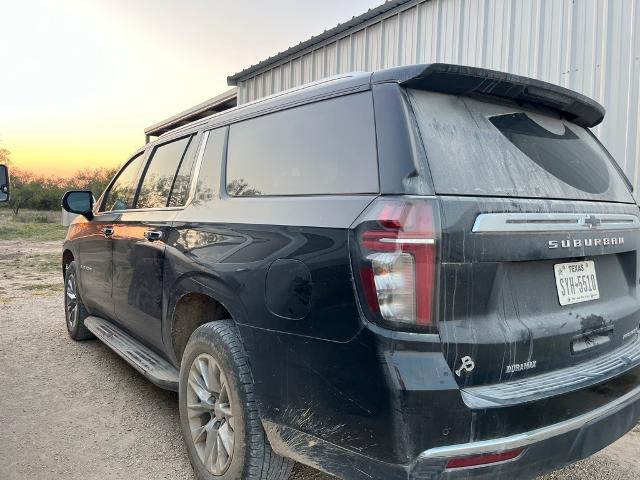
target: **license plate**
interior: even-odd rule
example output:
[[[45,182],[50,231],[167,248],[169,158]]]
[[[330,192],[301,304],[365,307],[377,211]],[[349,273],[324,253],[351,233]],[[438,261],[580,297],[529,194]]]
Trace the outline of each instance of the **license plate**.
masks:
[[[582,261],[578,262],[564,263],[554,265],[556,283],[559,301],[561,305],[566,305],[593,300],[599,298],[599,291],[595,269],[594,261]]]

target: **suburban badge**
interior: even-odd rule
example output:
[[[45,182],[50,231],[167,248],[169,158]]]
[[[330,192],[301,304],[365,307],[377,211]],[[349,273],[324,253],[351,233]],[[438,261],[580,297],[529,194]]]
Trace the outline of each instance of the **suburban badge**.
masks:
[[[565,248],[572,248],[596,246],[607,246],[620,245],[624,244],[624,237],[620,236],[621,237],[601,237],[597,238],[575,239],[551,240],[548,241],[548,249]]]

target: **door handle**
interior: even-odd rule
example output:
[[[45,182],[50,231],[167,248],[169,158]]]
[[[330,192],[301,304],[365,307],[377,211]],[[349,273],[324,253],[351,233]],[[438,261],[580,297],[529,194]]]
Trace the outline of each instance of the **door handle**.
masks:
[[[149,230],[145,231],[144,236],[146,238],[150,241],[154,241],[161,240],[163,237],[163,233],[162,231],[154,230]]]
[[[114,233],[114,228],[112,227],[105,227],[102,229],[102,233],[103,233],[105,237],[111,237]]]

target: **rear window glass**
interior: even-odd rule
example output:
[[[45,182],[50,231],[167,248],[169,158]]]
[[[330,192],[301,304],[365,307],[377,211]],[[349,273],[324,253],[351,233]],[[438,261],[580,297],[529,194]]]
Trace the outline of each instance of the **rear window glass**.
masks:
[[[550,113],[543,113],[525,110],[515,106],[480,101],[475,99],[419,90],[409,90],[409,95],[424,144],[436,192],[441,194],[491,196],[500,196],[634,202],[624,180],[604,148],[587,130]]]
[[[378,178],[376,144],[371,93],[366,92],[313,103],[234,124],[230,128],[227,158],[227,192],[233,196],[340,194],[374,193],[378,191]]]

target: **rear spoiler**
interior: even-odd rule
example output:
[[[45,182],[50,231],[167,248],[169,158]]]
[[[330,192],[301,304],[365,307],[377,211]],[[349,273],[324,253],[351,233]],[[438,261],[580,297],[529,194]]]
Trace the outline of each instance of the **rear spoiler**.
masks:
[[[440,63],[392,68],[376,72],[372,76],[371,83],[396,82],[406,87],[456,95],[475,96],[485,96],[516,101],[520,103],[539,105],[558,111],[563,117],[583,127],[593,127],[602,122],[605,114],[605,108],[597,102],[576,92],[547,82],[502,72],[480,68]]]

